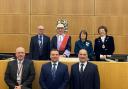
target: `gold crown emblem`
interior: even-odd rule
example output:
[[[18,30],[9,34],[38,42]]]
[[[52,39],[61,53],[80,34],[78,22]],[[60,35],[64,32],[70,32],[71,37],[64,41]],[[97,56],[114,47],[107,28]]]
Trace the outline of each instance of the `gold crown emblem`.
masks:
[[[59,19],[58,18],[57,23],[56,25],[61,24],[65,25],[64,26],[64,30],[67,31],[68,29],[68,23],[66,19]]]

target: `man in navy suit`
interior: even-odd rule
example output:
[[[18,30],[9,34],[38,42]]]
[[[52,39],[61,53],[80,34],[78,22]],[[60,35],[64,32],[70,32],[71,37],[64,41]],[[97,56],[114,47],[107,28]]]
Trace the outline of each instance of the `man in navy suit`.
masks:
[[[94,50],[97,62],[98,61],[100,61],[102,57],[103,59],[106,58],[106,56],[111,55],[112,55],[115,49],[114,40],[115,39],[111,36],[108,36],[107,33],[107,27],[103,26],[100,26],[98,29],[98,31],[99,35],[101,36],[95,39]]]
[[[78,56],[80,61],[81,62],[72,65],[71,70],[71,89],[100,89],[100,80],[98,70],[96,65],[87,61],[88,59],[88,55],[86,50],[85,49],[81,49],[79,52]]]
[[[16,59],[12,61],[9,62],[7,66],[7,68],[5,74],[5,78],[4,78],[6,83],[9,87],[9,89],[32,89],[32,81],[34,80],[35,76],[35,71],[33,63],[31,60],[25,59],[25,49],[22,47],[18,47],[16,50]]]
[[[38,35],[36,35],[31,38],[29,52],[30,59],[37,60],[48,60],[49,59],[50,49],[50,38],[48,36],[44,35],[44,30],[45,30],[44,26],[40,26],[42,25],[38,26]]]
[[[64,33],[64,25],[59,23],[57,26],[57,35],[53,36],[51,42],[51,49],[58,49],[59,51],[60,56],[65,57],[69,57],[70,56],[71,46],[71,36],[69,36],[69,35]]]
[[[67,87],[69,80],[68,68],[67,65],[63,64],[64,63],[59,62],[59,53],[56,49],[52,49],[54,50],[51,50],[50,54],[51,60],[52,61],[47,63],[43,65],[42,66],[42,67],[40,75],[39,81],[41,88],[42,89],[67,89]]]

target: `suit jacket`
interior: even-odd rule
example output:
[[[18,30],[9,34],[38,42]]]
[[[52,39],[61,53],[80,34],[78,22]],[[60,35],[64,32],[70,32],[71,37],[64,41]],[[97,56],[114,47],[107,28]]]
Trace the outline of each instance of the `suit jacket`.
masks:
[[[87,40],[83,42],[80,40],[79,40],[75,42],[74,52],[76,55],[77,56],[78,56],[79,50],[84,49],[86,49],[87,50],[89,59],[92,60],[94,59],[94,54],[93,50],[92,43],[91,41]]]
[[[102,42],[100,37],[99,37],[95,39],[94,50],[96,58],[96,60],[100,60],[100,54],[105,55],[112,55],[115,49],[114,40],[112,36],[106,36],[104,43],[105,47],[106,48],[102,48],[103,42]]]
[[[34,80],[35,76],[35,71],[34,67],[33,62],[27,59],[24,59],[23,63],[22,76],[22,80],[21,85],[23,85],[23,89],[27,89],[24,87],[30,88],[28,89],[32,89],[32,81]],[[7,68],[5,74],[5,79],[4,77],[5,81],[9,87],[9,89],[14,89],[14,88],[17,84],[17,71],[18,67],[17,60],[12,60],[14,61],[10,61],[7,66]]]
[[[50,46],[51,44],[51,49],[57,49],[57,36],[56,35],[52,37],[51,43]],[[71,36],[69,36],[69,38],[64,51],[59,52],[61,51],[58,52],[62,55],[66,49],[70,51],[71,51]]]
[[[42,67],[40,75],[39,81],[41,88],[42,89],[66,89],[68,84],[69,80],[68,68],[67,65],[63,64],[59,62],[58,65],[56,73],[56,76],[54,80],[53,81],[52,76],[51,69],[52,65],[50,61],[49,63],[42,65]]]
[[[96,65],[91,63],[87,62],[87,64],[82,75],[80,74],[79,69],[79,63],[77,63],[73,65],[72,64],[71,71],[71,80],[70,78],[71,84],[71,88],[69,89],[100,89],[100,82],[98,70]]]
[[[36,60],[38,59],[42,60],[40,59],[47,60],[48,60],[50,55],[50,38],[48,36],[44,35],[43,36],[43,44],[41,48],[42,55],[41,53],[40,55],[40,49],[38,39],[38,35],[37,35],[35,36],[34,36],[31,38],[29,51],[30,55],[29,54],[30,58],[31,59]]]

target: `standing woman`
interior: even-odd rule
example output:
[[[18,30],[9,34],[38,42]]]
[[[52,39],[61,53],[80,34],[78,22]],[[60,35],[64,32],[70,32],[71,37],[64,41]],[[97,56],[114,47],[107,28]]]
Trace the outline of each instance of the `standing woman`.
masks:
[[[93,50],[92,43],[89,39],[88,41],[87,38],[88,35],[86,30],[81,30],[80,34],[79,35],[79,40],[76,41],[75,44],[74,52],[77,56],[79,52],[79,50],[84,49],[88,50],[87,51],[89,60],[93,60],[94,58],[94,54]]]
[[[106,57],[108,55],[112,55],[115,49],[114,40],[112,36],[108,36],[107,33],[107,28],[105,26],[101,26],[98,28],[98,32],[100,36],[99,37],[95,39],[94,50],[97,62],[98,61],[100,61],[100,57],[103,56],[101,57]]]

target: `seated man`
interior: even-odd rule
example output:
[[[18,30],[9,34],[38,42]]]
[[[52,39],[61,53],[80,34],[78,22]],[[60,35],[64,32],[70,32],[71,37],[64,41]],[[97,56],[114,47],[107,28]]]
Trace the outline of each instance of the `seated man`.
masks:
[[[18,47],[16,50],[16,60],[10,61],[7,66],[7,68],[5,74],[5,78],[4,78],[6,83],[9,87],[9,89],[32,89],[32,81],[34,80],[35,76],[35,71],[33,63],[31,60],[25,59],[25,49],[22,47]]]
[[[57,49],[59,50],[59,54],[64,57],[69,57],[70,56],[71,46],[71,36],[70,36],[66,34],[64,34],[64,25],[60,23],[57,25],[57,35],[53,36],[51,42],[51,49],[54,49],[52,48]]]

